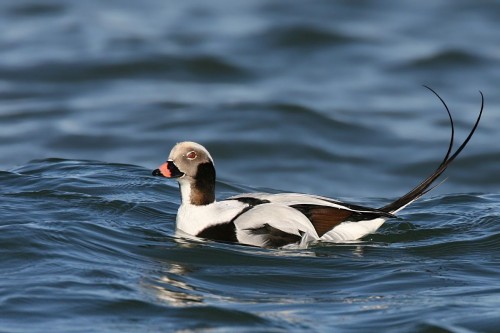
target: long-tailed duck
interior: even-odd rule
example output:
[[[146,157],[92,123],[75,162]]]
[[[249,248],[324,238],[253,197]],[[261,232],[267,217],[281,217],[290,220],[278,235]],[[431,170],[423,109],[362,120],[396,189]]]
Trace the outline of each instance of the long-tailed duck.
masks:
[[[380,208],[369,208],[315,195],[292,193],[269,194],[265,193],[240,194],[218,202],[215,196],[216,174],[213,160],[209,152],[200,144],[193,142],[182,142],[175,145],[171,151],[167,161],[154,171],[152,175],[177,179],[180,186],[181,202],[176,219],[177,229],[187,234],[211,240],[244,244],[262,247],[281,247],[291,245],[303,248],[315,241],[342,242],[357,240],[368,234],[375,232],[387,219],[395,217],[396,213],[435,187],[430,187],[433,183],[459,154],[470,140],[478,125],[483,111],[484,98],[481,92],[481,108],[475,124],[467,137],[453,154],[454,128],[453,119],[447,106],[440,96],[429,88],[440,100],[448,114],[451,126],[451,138],[446,155],[435,171],[418,185],[410,191],[396,200]]]

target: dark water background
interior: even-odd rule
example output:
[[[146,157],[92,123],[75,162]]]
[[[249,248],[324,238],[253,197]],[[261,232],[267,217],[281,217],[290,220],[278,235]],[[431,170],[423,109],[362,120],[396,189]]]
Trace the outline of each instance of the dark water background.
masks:
[[[1,0],[0,13],[0,332],[169,332],[173,331],[248,332],[500,332],[500,130],[500,3],[496,1],[173,1],[113,1]],[[359,243],[336,245],[319,244],[306,251],[266,250],[223,244],[188,241],[174,237],[174,221],[179,199],[177,184],[150,176],[150,171],[164,161],[173,143],[189,139],[205,144],[217,161],[219,197],[262,189],[314,193],[374,206],[385,204],[418,183],[438,164],[446,150],[449,131],[446,115],[437,99],[420,85],[431,85],[450,105],[456,120],[458,140],[465,137],[479,110],[479,89],[486,95],[486,111],[478,132],[447,173],[447,182]]]

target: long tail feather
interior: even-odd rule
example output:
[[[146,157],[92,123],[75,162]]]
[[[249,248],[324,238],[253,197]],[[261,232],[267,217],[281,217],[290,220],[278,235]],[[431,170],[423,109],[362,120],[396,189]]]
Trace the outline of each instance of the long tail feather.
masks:
[[[451,153],[453,148],[454,138],[454,122],[450,110],[444,101],[434,90],[427,86],[423,86],[428,89],[440,100],[448,114],[451,126],[451,137],[447,152],[442,162],[434,172],[418,185],[400,198],[389,204],[380,208],[380,210],[390,213],[395,213],[422,196],[440,184],[430,187],[433,183],[446,169],[455,159],[465,147],[468,143],[476,130],[480,121],[484,107],[484,97],[481,91],[479,91],[481,98],[481,107],[476,121],[468,136],[453,154]]]

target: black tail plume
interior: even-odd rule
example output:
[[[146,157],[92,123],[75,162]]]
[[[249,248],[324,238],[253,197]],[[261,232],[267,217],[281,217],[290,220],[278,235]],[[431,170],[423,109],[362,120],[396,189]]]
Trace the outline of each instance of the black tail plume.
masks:
[[[468,136],[452,155],[454,139],[454,122],[450,111],[447,105],[441,97],[431,88],[424,85],[424,87],[431,91],[441,102],[449,116],[451,127],[451,137],[447,152],[443,160],[434,172],[418,185],[400,198],[389,204],[380,208],[380,210],[390,213],[394,213],[398,211],[419,198],[434,188],[435,186],[430,187],[433,183],[446,169],[460,153],[468,143],[476,130],[480,121],[484,107],[484,97],[481,91],[479,91],[481,98],[481,105],[478,117]]]

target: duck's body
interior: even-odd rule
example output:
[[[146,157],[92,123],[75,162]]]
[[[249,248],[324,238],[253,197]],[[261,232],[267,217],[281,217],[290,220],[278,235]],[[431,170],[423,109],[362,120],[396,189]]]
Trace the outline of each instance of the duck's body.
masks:
[[[177,217],[177,228],[188,234],[203,238],[220,241],[233,242],[263,247],[279,247],[291,244],[296,244],[305,248],[310,242],[320,240],[338,242],[354,240],[377,230],[387,218],[393,217],[393,215],[379,210],[344,204],[327,198],[309,195],[293,193],[272,194],[262,193],[249,193],[231,197],[227,199],[202,206],[182,203],[179,209]]]
[[[182,203],[179,208],[176,221],[178,230],[190,235],[212,240],[238,243],[262,247],[281,247],[289,245],[304,247],[315,241],[344,242],[356,240],[376,231],[386,220],[395,216],[394,214],[430,190],[432,184],[458,155],[468,142],[478,125],[483,109],[482,105],[478,118],[468,137],[452,155],[451,153],[453,142],[453,122],[450,112],[443,102],[450,118],[452,133],[450,145],[444,160],[432,174],[414,189],[390,204],[377,209],[344,203],[340,201],[319,196],[295,193],[270,194],[264,193],[253,193],[237,195],[221,201],[215,201],[215,169],[213,160],[208,151],[201,145],[193,142],[181,142],[174,146],[166,163],[152,173],[154,175],[177,179],[180,186]]]

